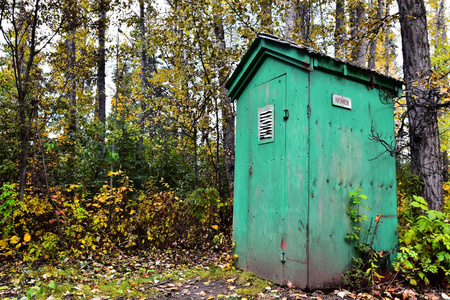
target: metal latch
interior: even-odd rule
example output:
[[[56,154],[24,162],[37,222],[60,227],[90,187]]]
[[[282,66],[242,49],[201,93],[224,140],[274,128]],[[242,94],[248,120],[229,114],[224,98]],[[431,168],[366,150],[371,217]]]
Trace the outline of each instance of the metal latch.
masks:
[[[283,119],[286,120],[289,118],[289,110],[288,109],[284,109],[284,115]]]
[[[286,262],[286,254],[284,251],[280,253],[280,258],[281,262]]]

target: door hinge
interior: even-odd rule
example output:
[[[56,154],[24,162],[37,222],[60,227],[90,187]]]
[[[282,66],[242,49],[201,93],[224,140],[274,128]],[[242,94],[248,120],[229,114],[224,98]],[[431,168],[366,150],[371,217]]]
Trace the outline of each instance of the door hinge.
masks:
[[[307,108],[307,118],[310,118],[311,114],[311,107],[308,103]]]
[[[286,254],[284,251],[280,253],[280,258],[281,262],[286,262]]]

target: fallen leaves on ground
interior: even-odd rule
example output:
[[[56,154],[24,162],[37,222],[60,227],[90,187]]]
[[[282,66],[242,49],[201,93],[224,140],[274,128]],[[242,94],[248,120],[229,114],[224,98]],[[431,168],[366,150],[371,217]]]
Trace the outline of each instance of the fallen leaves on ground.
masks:
[[[227,267],[228,263],[229,253],[205,252],[198,252],[183,250],[168,250],[166,251],[156,251],[151,254],[144,252],[134,255],[105,256],[94,259],[90,258],[68,259],[56,263],[30,267],[20,262],[1,262],[0,267],[0,299],[62,299],[66,300],[83,298],[94,300],[113,299],[117,300],[126,299],[277,299],[285,300],[292,299],[313,299],[317,300],[336,299],[384,299],[388,300],[425,299],[448,299],[448,291],[440,291],[429,288],[418,291],[400,284],[381,284],[369,290],[354,292],[342,289],[331,291],[321,291],[307,292],[296,289],[289,280],[286,286],[277,286],[250,273]]]

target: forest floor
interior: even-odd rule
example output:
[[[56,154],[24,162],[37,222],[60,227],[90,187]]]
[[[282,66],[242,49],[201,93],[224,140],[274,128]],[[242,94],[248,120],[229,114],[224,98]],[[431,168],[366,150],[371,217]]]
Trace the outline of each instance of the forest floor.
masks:
[[[229,253],[205,252],[194,252],[183,250],[168,250],[163,252],[154,252],[150,254],[144,252],[134,255],[103,256],[94,258],[90,257],[75,260],[66,259],[61,262],[41,264],[31,267],[19,261],[0,261],[0,299],[18,300],[25,299],[89,299],[93,300],[108,299],[272,299],[314,299],[318,300],[335,299],[390,299],[394,300],[417,299],[445,299],[449,294],[448,290],[427,287],[415,288],[407,285],[399,279],[389,284],[380,284],[368,290],[349,291],[344,289],[311,291],[307,292],[292,287],[275,285],[248,272],[237,270],[232,267]]]

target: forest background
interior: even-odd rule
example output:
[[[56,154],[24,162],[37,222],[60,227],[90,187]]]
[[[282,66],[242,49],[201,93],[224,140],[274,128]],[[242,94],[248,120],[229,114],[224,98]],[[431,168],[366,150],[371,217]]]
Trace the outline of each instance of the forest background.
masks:
[[[1,0],[0,5],[1,45],[0,68],[0,260],[22,258],[27,263],[72,256],[101,255],[145,249],[163,249],[173,247],[196,249],[231,248],[231,235],[234,168],[234,103],[228,99],[225,83],[258,32],[266,32],[390,76],[401,78],[404,73],[406,92],[395,103],[396,145],[388,145],[387,152],[397,157],[399,222],[404,269],[428,268],[426,274],[450,275],[450,258],[445,255],[450,249],[448,153],[449,149],[448,80],[450,56],[447,34],[449,19],[447,3],[443,0],[411,1],[373,0],[267,0],[253,1],[241,0],[167,1],[163,4],[149,0],[58,0],[11,1]],[[411,20],[424,22],[413,31],[422,39],[420,43],[404,29]],[[429,280],[416,274],[409,275],[410,280]],[[401,56],[400,45],[408,47],[412,49]],[[423,235],[430,238],[430,247],[424,247]],[[417,252],[429,260],[416,261]],[[412,196],[423,196],[427,202],[422,202]]]

